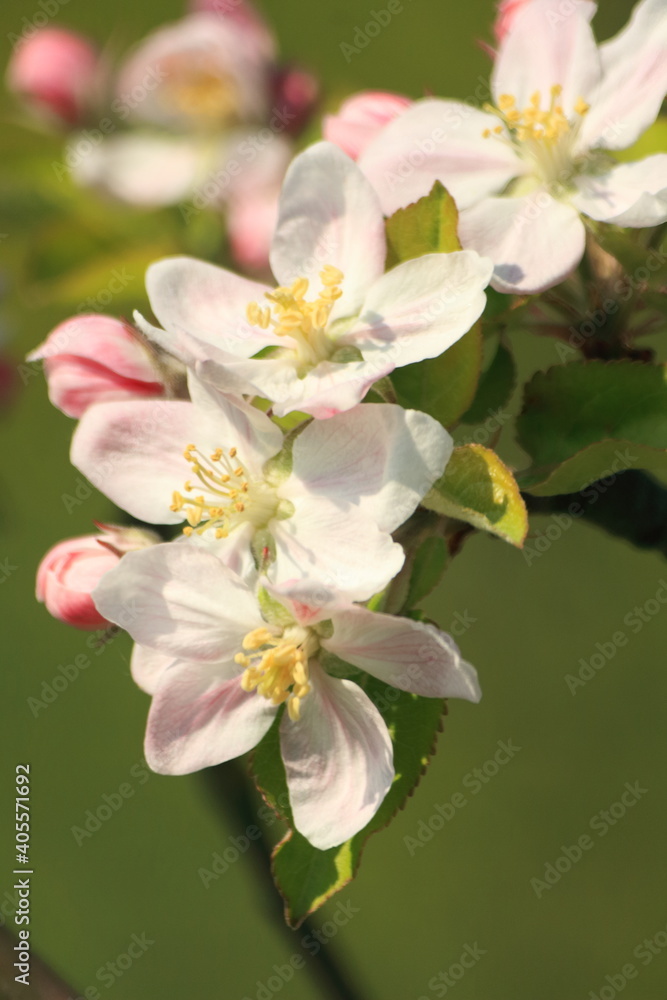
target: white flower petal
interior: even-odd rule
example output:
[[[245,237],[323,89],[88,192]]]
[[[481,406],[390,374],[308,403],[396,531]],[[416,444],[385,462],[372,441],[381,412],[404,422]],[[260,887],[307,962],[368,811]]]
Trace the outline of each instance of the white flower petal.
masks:
[[[563,89],[558,101],[569,118],[579,97],[589,100],[601,78],[600,57],[589,21],[597,8],[587,0],[579,0],[565,12],[562,0],[532,0],[517,11],[508,32],[500,44],[492,75],[492,91],[496,105],[502,94],[514,96],[518,110],[526,109],[534,92],[540,92],[542,109],[549,107],[552,86],[559,85]]]
[[[201,362],[195,368],[200,377],[229,393],[256,394],[272,401],[274,414],[280,418],[294,411],[306,412],[318,419],[325,419],[357,405],[375,381],[392,371],[395,365],[390,356],[390,351],[376,351],[369,360],[346,362],[323,361],[300,379],[293,363],[288,358],[251,360],[220,365],[215,362]]]
[[[161,260],[149,266],[146,277],[146,286],[152,309],[168,336],[162,339],[162,346],[188,363],[192,363],[191,339],[199,346],[198,359],[205,357],[208,346],[241,358],[248,358],[264,348],[284,342],[270,333],[250,324],[246,316],[247,305],[255,301],[263,303],[268,287],[206,262],[187,257],[172,257]]]
[[[394,775],[392,746],[386,726],[378,710],[358,686],[349,681],[330,678],[314,666],[311,671],[312,691],[301,701],[301,718],[294,723],[285,713],[280,728],[281,750],[285,765],[290,800],[296,829],[317,848],[323,850],[339,845],[361,830],[374,816],[390,788]]]
[[[622,149],[632,145],[657,117],[667,89],[667,5],[664,0],[642,0],[635,7],[628,23],[615,37],[599,46],[603,77],[597,92],[591,102],[591,107],[582,124],[582,138],[587,146],[602,146],[609,149]]]
[[[576,266],[583,255],[585,243],[585,229],[577,213],[571,206],[554,200],[546,191],[537,191],[532,195],[519,198],[499,198],[487,199],[461,213],[459,233],[462,243],[491,258],[495,265],[492,286],[502,292],[535,293],[559,284]]]
[[[437,179],[452,193],[459,210],[492,193],[500,192],[511,179],[526,172],[526,166],[508,144],[485,138],[482,133],[498,125],[497,117],[460,102],[429,99],[418,101],[382,130],[360,155],[359,164],[379,195],[384,212],[388,215],[428,194]]]
[[[158,652],[152,648],[135,643],[131,656],[130,667],[132,676],[135,682],[142,690],[151,695],[155,693],[161,677],[166,670],[177,662],[174,656]]]
[[[288,285],[301,276],[312,282],[308,297],[315,297],[320,287],[319,273],[325,264],[333,265],[343,271],[342,296],[335,305],[330,320],[357,313],[368,287],[384,270],[386,250],[384,223],[377,195],[355,163],[334,144],[322,142],[314,145],[295,158],[287,173],[280,198],[279,219],[270,255],[272,269],[280,285]]]
[[[169,510],[174,490],[180,489],[191,474],[191,467],[182,454],[187,443],[201,441],[208,426],[191,402],[156,400],[100,403],[89,408],[80,420],[72,440],[71,461],[95,486],[115,503],[138,519],[155,524],[177,523],[183,519],[181,514]]]
[[[116,568],[105,574],[94,593],[95,604],[106,618],[126,629],[137,642],[164,654],[189,660],[217,664],[218,673],[228,678],[240,673],[233,656],[241,650],[243,637],[255,628],[264,625],[254,596],[247,586],[212,554],[184,541],[179,544],[167,543],[125,555]]]
[[[384,588],[400,569],[404,561],[404,554],[401,546],[393,542],[389,534],[379,530],[373,521],[360,511],[343,502],[335,503],[326,497],[305,496],[293,499],[294,515],[284,520],[273,520],[269,526],[276,544],[276,561],[270,572],[271,579],[278,584],[310,578],[314,584],[322,583],[343,593],[351,600],[365,600]]]
[[[384,531],[391,532],[408,518],[436,479],[442,474],[453,447],[452,438],[438,422],[426,414],[392,405],[363,404],[328,420],[311,423],[296,439],[293,446],[293,473],[279,488],[279,495],[288,498],[308,494],[327,497],[334,501],[342,500],[356,506]]]
[[[572,203],[583,213],[597,220],[608,222],[621,226],[640,227],[654,226],[667,221],[667,154],[657,154],[640,161],[615,166],[605,174],[594,176],[581,176],[575,180],[579,192],[571,198]]]
[[[207,148],[192,138],[169,137],[136,131],[131,133],[105,137],[98,145],[92,145],[87,135],[74,136],[68,144],[67,161],[72,164],[71,171],[74,178],[79,184],[98,188],[129,204],[153,207],[177,203],[187,197],[205,175],[208,161]]]
[[[492,261],[468,250],[458,252],[431,254],[402,263],[381,277],[374,285],[366,298],[361,315],[349,332],[341,339],[359,348],[366,359],[389,357],[397,367],[440,355],[468,332],[483,311],[486,303],[485,289],[489,282],[493,269]]]
[[[451,637],[430,625],[410,619],[372,612],[363,607],[354,606],[342,611],[335,611],[332,616],[333,636],[322,640],[322,646],[346,661],[362,669],[391,686],[423,696],[436,698],[455,697],[477,702],[481,697],[476,671],[461,658],[460,652]]]
[[[241,687],[240,678],[228,679],[219,673],[216,666],[183,662],[164,673],[152,702],[148,718],[145,747],[146,759],[152,770],[162,774],[183,775],[235,758],[255,747],[270,728],[276,713],[276,707],[255,692],[245,692]]]

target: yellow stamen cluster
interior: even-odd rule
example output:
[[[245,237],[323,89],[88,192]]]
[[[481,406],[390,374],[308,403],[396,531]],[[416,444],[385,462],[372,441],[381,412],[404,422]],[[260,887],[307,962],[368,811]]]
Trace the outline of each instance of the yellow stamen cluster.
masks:
[[[206,122],[229,120],[235,116],[238,104],[237,87],[232,79],[204,69],[179,76],[176,72],[173,81],[167,89],[170,106],[186,114]]]
[[[194,529],[201,534],[213,525],[217,525],[215,533],[216,538],[228,537],[230,517],[233,513],[241,514],[245,511],[248,498],[249,483],[243,466],[236,461],[237,448],[230,448],[227,453],[220,447],[207,458],[194,444],[188,444],[184,452],[184,457],[192,466],[192,471],[203,486],[209,497],[202,494],[186,499],[179,491],[174,491],[170,510],[184,513],[189,525],[184,528],[184,534],[191,535]],[[189,493],[196,491],[197,486],[188,480],[184,486],[184,492]]]
[[[242,689],[248,692],[255,690],[277,706],[285,702],[290,719],[297,721],[300,717],[301,701],[310,691],[307,643],[307,634],[302,629],[295,629],[292,636],[289,631],[278,637],[267,629],[260,627],[247,634],[243,641],[243,648],[246,652],[239,652],[235,657],[235,662],[245,668],[241,681]]]
[[[322,285],[318,298],[308,302],[305,297],[309,287],[309,280],[303,277],[298,278],[289,286],[280,286],[273,291],[265,293],[265,298],[270,302],[270,306],[262,306],[256,302],[250,303],[247,308],[247,318],[251,324],[265,330],[272,328],[274,333],[279,336],[288,336],[294,339],[303,347],[309,348],[311,353],[319,346],[316,342],[325,329],[335,302],[343,294],[340,286],[343,280],[343,274],[338,268],[327,264],[319,273]]]
[[[540,92],[536,91],[531,97],[528,107],[522,110],[517,108],[514,96],[506,94],[499,96],[498,108],[487,104],[484,109],[500,118],[504,125],[518,141],[539,140],[553,143],[571,131],[572,125],[558,100],[562,93],[562,86],[554,85],[550,92],[551,97],[548,108],[542,110],[541,105],[542,101]],[[590,107],[580,96],[574,106],[574,112],[580,117],[586,114]],[[492,130],[488,129],[482,134],[488,138],[495,134],[499,136],[505,131],[502,124]]]

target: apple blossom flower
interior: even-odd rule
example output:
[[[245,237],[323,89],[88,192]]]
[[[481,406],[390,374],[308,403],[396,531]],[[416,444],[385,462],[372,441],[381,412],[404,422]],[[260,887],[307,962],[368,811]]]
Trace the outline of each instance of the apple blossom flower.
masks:
[[[124,553],[154,544],[160,539],[152,533],[138,529],[101,525],[103,534],[77,537],[65,540],[53,547],[43,558],[38,569],[36,583],[36,596],[38,601],[42,602],[53,617],[76,628],[89,631],[106,627],[110,623],[98,611],[90,594],[106,573],[116,566]]]
[[[165,390],[147,351],[129,326],[121,321],[106,315],[84,314],[67,320],[57,326],[40,346],[28,355],[28,361],[43,360],[51,402],[68,416],[78,418],[93,404],[115,400],[162,396]]]
[[[373,383],[397,367],[439,355],[464,335],[481,314],[486,300],[484,292],[492,270],[491,262],[470,251],[431,254],[405,262],[385,274],[386,241],[382,211],[376,194],[355,163],[333,144],[323,142],[309,148],[294,160],[287,173],[280,199],[279,218],[271,249],[271,265],[280,287],[269,288],[207,263],[189,258],[168,258],[151,265],[147,274],[147,289],[153,311],[164,329],[157,329],[137,315],[136,320],[146,335],[220,388],[235,395],[250,394],[270,399],[278,417],[297,410],[323,419],[356,406]]]
[[[10,90],[16,93],[36,112],[60,121],[70,127],[83,123],[100,86],[100,57],[94,45],[86,38],[74,32],[58,28],[43,28],[21,42],[14,51],[7,70],[7,84]]]
[[[443,471],[453,449],[450,435],[430,416],[389,404],[365,404],[325,422],[310,422],[286,448],[282,430],[264,413],[241,402],[235,403],[214,388],[190,376],[191,401],[165,401],[158,404],[148,401],[99,404],[85,412],[72,442],[72,463],[115,503],[145,523],[185,525],[185,535],[211,542],[223,560],[244,576],[253,569],[253,549],[262,548],[257,560],[276,582],[305,577],[334,585],[353,599],[365,600],[383,588],[405,561],[401,547],[391,539],[391,533],[411,515],[426,492]]]
[[[182,775],[229,760],[254,748],[268,731],[284,703],[285,709],[280,722],[280,741],[295,828],[322,851],[342,843],[363,828],[375,814],[395,778],[390,734],[376,706],[358,683],[327,674],[325,657],[330,653],[390,686],[430,698],[460,697],[475,702],[481,697],[475,673],[449,636],[422,622],[376,613],[350,603],[332,591],[314,590],[310,583],[269,590],[263,601],[211,552],[168,544],[130,555],[95,588],[95,600],[101,614],[113,621],[119,619],[128,598],[137,612],[128,628],[133,638],[154,655],[142,653],[140,669],[145,668],[144,686],[153,689],[145,745],[148,765],[160,774]]]
[[[325,115],[322,122],[322,132],[325,139],[337,145],[353,159],[357,159],[371,140],[380,132],[383,127],[412,105],[412,101],[408,98],[395,93],[379,91],[364,91],[350,97],[342,103],[337,113]]]
[[[631,146],[657,116],[667,88],[667,6],[663,0],[640,0],[627,26],[612,39],[597,47],[589,22],[596,5],[584,0],[564,14],[560,0],[533,0],[517,11],[500,45],[491,80],[493,103],[480,110],[455,101],[421,100],[386,127],[362,154],[359,163],[379,193],[385,212],[390,213],[426,194],[437,178],[450,190],[460,211],[459,235],[463,245],[494,259],[493,286],[503,292],[534,293],[557,284],[577,266],[585,247],[585,227],[580,216],[621,226],[636,227],[654,226],[667,220],[667,154],[657,154],[632,163],[617,163],[611,152]]]

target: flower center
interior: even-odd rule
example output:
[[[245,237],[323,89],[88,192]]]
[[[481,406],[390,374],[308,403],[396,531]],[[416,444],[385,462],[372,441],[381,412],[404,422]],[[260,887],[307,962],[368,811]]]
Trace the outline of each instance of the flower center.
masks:
[[[293,349],[298,367],[311,367],[331,356],[333,349],[333,342],[326,329],[335,301],[342,296],[341,284],[344,276],[340,269],[328,264],[320,272],[322,287],[318,297],[311,301],[305,299],[309,286],[308,278],[298,277],[291,286],[280,286],[273,291],[265,293],[265,297],[272,305],[262,306],[254,301],[247,306],[247,318],[251,324],[265,330],[272,326],[275,335],[289,337],[293,342]]]
[[[589,111],[589,105],[580,96],[574,104],[574,120],[567,117],[559,100],[563,90],[560,85],[553,85],[550,91],[549,106],[542,110],[541,92],[537,91],[531,96],[528,106],[522,110],[516,107],[516,98],[508,94],[501,95],[498,100],[498,107],[488,104],[483,109],[495,115],[503,123],[492,129],[487,129],[482,133],[485,138],[497,137],[506,142],[509,131],[509,141],[523,158],[531,162],[535,173],[540,180],[549,184],[567,185],[575,168],[573,150],[574,142],[584,115]]]
[[[220,447],[207,458],[194,444],[189,444],[184,451],[184,457],[191,464],[193,472],[203,487],[204,492],[187,498],[175,490],[170,510],[184,513],[189,524],[182,530],[188,536],[194,531],[202,535],[208,528],[215,527],[215,538],[224,538],[242,522],[251,522],[255,527],[266,526],[278,509],[278,499],[273,489],[263,480],[258,480],[251,478],[237,457],[237,449],[233,447],[226,452]],[[184,483],[184,491],[189,494],[197,490],[198,486],[189,480]]]
[[[244,667],[241,683],[242,689],[248,692],[255,690],[277,706],[287,701],[287,710],[291,721],[299,720],[301,702],[311,689],[309,681],[309,659],[319,646],[317,638],[312,630],[294,625],[278,637],[266,628],[260,627],[247,634],[243,640],[243,651],[235,655],[235,662]]]
[[[237,88],[232,78],[202,68],[186,73],[174,73],[174,78],[164,91],[169,107],[209,125],[220,121],[225,122],[235,117],[238,103]]]

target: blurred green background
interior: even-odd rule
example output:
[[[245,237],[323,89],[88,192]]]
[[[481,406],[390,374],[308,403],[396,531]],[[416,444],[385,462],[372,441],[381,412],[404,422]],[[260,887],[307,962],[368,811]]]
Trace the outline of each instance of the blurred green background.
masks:
[[[558,534],[548,517],[533,520],[528,556],[486,536],[471,539],[426,609],[446,627],[456,624],[464,654],[480,671],[485,696],[479,707],[453,701],[433,765],[404,812],[369,843],[358,879],[313,918],[317,928],[337,914],[342,925],[327,948],[343,957],[366,998],[411,1000],[454,994],[458,1000],[572,1000],[623,993],[624,1000],[658,1000],[667,982],[665,844],[667,769],[664,735],[666,605],[634,632],[623,619],[654,596],[667,576],[665,562],[576,522]],[[147,701],[128,676],[129,642],[122,636],[97,655],[84,635],[57,624],[33,598],[34,572],[42,553],[63,537],[90,532],[92,520],[114,517],[107,500],[93,492],[73,505],[62,500],[84,485],[66,459],[73,423],[52,408],[36,366],[20,367],[19,398],[0,424],[0,546],[4,692],[0,705],[3,757],[0,779],[0,911],[11,911],[14,765],[28,761],[32,767],[33,841],[32,943],[81,994],[93,987],[116,1000],[143,998],[258,999],[277,966],[288,964],[304,931],[286,936],[270,912],[246,856],[205,887],[199,874],[243,832],[213,808],[200,776],[172,779],[147,774],[140,762]],[[367,48],[347,63],[340,49],[380,6],[349,0],[286,0],[263,8],[279,35],[283,52],[319,73],[331,101],[358,88],[389,88],[419,96],[424,90],[464,98],[488,75],[489,61],[474,40],[489,36],[491,1],[404,0],[403,10]],[[118,260],[99,260],[69,289],[61,280],[67,258],[104,245],[109,216],[92,197],[81,202],[82,221],[70,232],[43,198],[44,175],[24,165],[25,148],[61,156],[59,144],[16,127],[8,111],[2,131],[3,283],[0,317],[9,350],[19,359],[82,299],[105,287]],[[182,11],[177,0],[116,0],[113,6],[62,0],[54,23],[76,27],[121,48]],[[142,261],[172,248],[147,216],[118,212],[119,226],[127,225],[129,284],[116,311],[143,306]],[[574,695],[565,681],[621,628],[630,640]],[[73,831],[126,781],[135,793],[91,836],[77,843]],[[83,652],[91,664],[35,717],[29,702]],[[513,332],[524,373],[558,361],[553,345]],[[533,882],[585,833],[594,845],[548,889]],[[34,0],[3,0],[0,35],[19,34],[40,8]],[[125,952],[134,934],[154,942],[120,977],[98,978],[98,971]],[[628,0],[605,0],[596,22],[600,37],[619,29],[632,7]],[[647,791],[606,829],[594,816],[620,800],[626,781]],[[305,967],[279,991],[291,1000],[323,996]],[[505,765],[492,765],[500,740],[519,748]],[[459,982],[459,960],[466,946],[479,957]],[[536,537],[550,528],[551,545],[531,559]],[[41,274],[40,284],[14,280],[18,272]],[[617,977],[627,962],[638,971],[628,982]],[[520,453],[501,442],[501,452],[520,462]],[[634,949],[658,935],[654,952]]]

